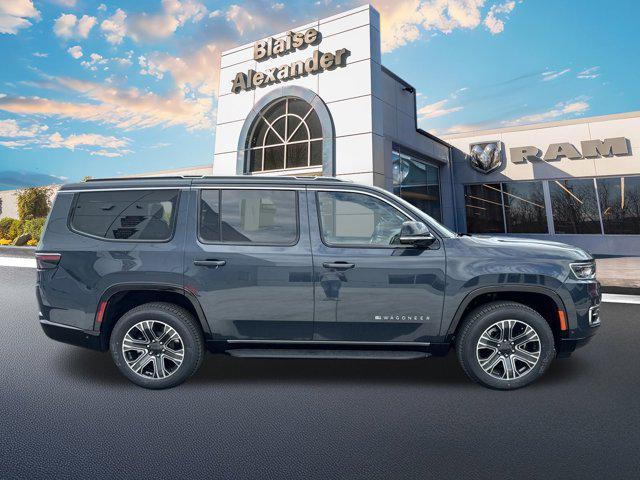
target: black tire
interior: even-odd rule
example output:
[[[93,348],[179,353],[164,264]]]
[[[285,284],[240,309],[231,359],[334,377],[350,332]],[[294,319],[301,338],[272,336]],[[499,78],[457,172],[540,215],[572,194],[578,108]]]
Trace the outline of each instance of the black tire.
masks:
[[[117,322],[112,332],[110,340],[110,349],[113,360],[123,375],[136,384],[145,388],[156,389],[170,388],[179,385],[192,376],[199,368],[203,361],[205,349],[203,335],[200,327],[190,313],[183,308],[174,304],[159,302],[154,302],[141,305],[124,314]],[[123,355],[122,345],[125,335],[135,325],[144,320],[150,320],[163,323],[171,327],[180,336],[178,346],[182,346],[183,355],[181,364],[177,367],[169,361],[162,366],[173,365],[172,372],[163,378],[154,378],[150,376],[149,372],[137,373],[131,369]],[[155,368],[152,363],[151,369]]]
[[[555,346],[553,332],[544,318],[536,311],[520,303],[503,301],[489,303],[476,308],[465,317],[456,340],[456,352],[460,363],[467,376],[476,382],[493,389],[510,390],[523,387],[535,381],[545,372],[555,355]],[[516,320],[534,329],[539,339],[539,355],[537,361],[532,368],[519,361],[515,364],[525,373],[518,377],[509,379],[496,377],[503,369],[503,376],[507,376],[504,370],[507,360],[499,361],[498,366],[489,374],[481,365],[478,357],[482,358],[482,351],[478,355],[476,349],[479,341],[484,332],[496,323],[503,320]],[[500,348],[510,348],[507,344]],[[534,340],[533,348],[537,347]],[[493,355],[489,349],[489,356]]]

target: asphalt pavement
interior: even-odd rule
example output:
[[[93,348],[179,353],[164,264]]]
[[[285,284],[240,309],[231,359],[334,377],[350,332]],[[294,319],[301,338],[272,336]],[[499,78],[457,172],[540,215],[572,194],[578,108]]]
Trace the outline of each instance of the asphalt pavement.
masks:
[[[546,375],[533,386],[511,392],[492,391],[469,382],[453,356],[416,361],[290,360],[241,359],[209,354],[198,374],[187,383],[171,390],[153,391],[137,388],[118,373],[109,355],[54,342],[45,337],[38,324],[34,289],[35,269],[0,267],[0,337],[2,346],[0,404],[0,478],[130,478],[303,479],[550,478],[636,478],[640,467],[640,305],[604,303],[600,332],[591,343],[568,360],[555,360]]]

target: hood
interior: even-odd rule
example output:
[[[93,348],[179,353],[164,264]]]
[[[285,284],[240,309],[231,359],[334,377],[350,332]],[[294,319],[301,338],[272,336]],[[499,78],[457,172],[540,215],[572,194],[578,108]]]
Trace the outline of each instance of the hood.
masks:
[[[592,256],[579,247],[558,242],[519,237],[472,235],[457,238],[468,248],[479,248],[485,255],[508,256],[517,256],[524,259],[529,258],[548,258],[565,259],[575,261],[579,261],[592,260]]]

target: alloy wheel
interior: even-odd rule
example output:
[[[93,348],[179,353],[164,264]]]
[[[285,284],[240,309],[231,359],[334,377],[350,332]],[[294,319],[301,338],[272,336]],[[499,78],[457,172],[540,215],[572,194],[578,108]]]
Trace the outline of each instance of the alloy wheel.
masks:
[[[541,348],[541,342],[537,332],[528,324],[519,320],[502,320],[493,324],[485,330],[478,340],[476,347],[476,356],[480,366],[488,374],[495,378],[503,380],[513,380],[528,374],[537,364],[540,358]]]
[[[136,374],[146,378],[162,379],[171,375],[178,370],[184,359],[184,344],[182,339],[175,329],[166,323],[155,320],[145,320],[137,323],[130,328],[125,335],[122,344],[122,355],[128,367]]]

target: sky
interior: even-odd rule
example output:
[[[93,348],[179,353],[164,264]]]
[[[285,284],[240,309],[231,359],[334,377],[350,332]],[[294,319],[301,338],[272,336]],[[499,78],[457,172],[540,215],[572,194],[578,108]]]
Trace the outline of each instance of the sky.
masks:
[[[361,5],[361,1],[346,0],[292,1],[260,0],[240,1],[188,0],[0,0],[0,125],[0,190],[15,185],[76,181],[86,176],[116,176],[212,163],[220,51]],[[457,132],[640,110],[640,35],[636,21],[640,16],[640,2],[632,0],[372,0],[381,15],[382,63],[417,88],[419,126],[439,136]]]

